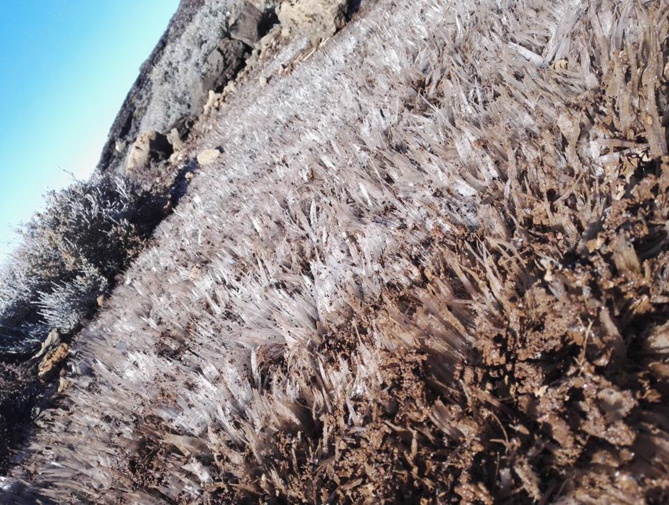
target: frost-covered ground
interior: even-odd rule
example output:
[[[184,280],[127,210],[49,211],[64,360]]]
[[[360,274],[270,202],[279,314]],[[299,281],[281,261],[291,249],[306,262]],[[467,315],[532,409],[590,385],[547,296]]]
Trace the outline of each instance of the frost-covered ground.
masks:
[[[669,171],[666,130],[669,12],[667,1],[449,2],[382,0],[367,3],[343,30],[314,50],[305,37],[294,36],[211,115],[188,150],[222,147],[224,153],[199,173],[173,215],[157,228],[154,244],[137,259],[101,313],[74,344],[64,393],[56,408],[42,413],[31,442],[8,480],[5,493],[63,503],[661,503],[669,497],[667,418],[667,194]]]

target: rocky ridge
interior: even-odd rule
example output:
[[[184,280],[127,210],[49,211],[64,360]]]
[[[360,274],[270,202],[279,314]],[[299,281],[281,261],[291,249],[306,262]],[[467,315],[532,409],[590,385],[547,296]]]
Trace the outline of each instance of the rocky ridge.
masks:
[[[165,135],[176,130],[177,142],[184,140],[188,136],[190,122],[199,115],[210,90],[218,90],[235,77],[261,33],[271,21],[265,19],[262,12],[251,3],[244,0],[183,0],[160,41],[140,70],[139,77],[133,85],[112,126],[98,165],[98,170],[122,173],[127,165],[129,153],[137,142],[144,143],[142,137],[148,135]],[[269,16],[272,11],[269,7],[265,16]]]

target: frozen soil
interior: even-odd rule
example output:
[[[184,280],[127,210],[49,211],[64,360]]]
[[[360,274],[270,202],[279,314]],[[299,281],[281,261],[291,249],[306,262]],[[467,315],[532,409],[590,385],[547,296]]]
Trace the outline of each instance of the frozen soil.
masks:
[[[66,379],[71,384],[55,408],[45,414],[4,489],[15,499],[60,503],[667,503],[669,499],[669,161],[668,150],[669,6],[666,1],[527,2],[500,6],[500,2],[437,4],[382,0],[364,5],[356,18],[315,52],[297,38],[285,46],[199,127],[189,151],[222,146],[224,151],[213,165],[202,169],[172,217],[159,226],[153,247],[140,256],[98,319],[78,339]]]

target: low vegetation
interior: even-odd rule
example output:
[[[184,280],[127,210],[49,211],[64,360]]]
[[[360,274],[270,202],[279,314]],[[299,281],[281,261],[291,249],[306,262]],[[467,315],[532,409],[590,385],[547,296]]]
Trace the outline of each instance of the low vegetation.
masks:
[[[52,328],[67,333],[73,330],[82,318],[88,315],[98,296],[106,293],[114,278],[128,263],[146,237],[149,229],[141,216],[141,197],[137,191],[122,180],[107,176],[98,176],[89,181],[80,181],[61,191],[49,193],[45,211],[37,214],[21,231],[22,243],[5,269],[0,296],[0,316],[3,327],[14,328],[3,338],[3,347],[13,340],[17,350],[41,341]]]
[[[0,449],[2,462],[7,456],[7,443],[11,438],[10,432],[27,421],[31,406],[41,389],[36,382],[37,361],[29,359],[37,353],[49,333],[56,330],[67,342],[86,319],[98,308],[100,300],[114,286],[117,276],[140,250],[161,217],[165,198],[142,190],[126,181],[106,175],[96,175],[88,181],[78,181],[66,189],[48,194],[45,211],[37,214],[21,230],[22,242],[9,263],[5,265],[0,286],[0,359],[5,370],[0,391],[0,400],[5,408],[0,413],[0,427],[3,435]],[[11,404],[20,404],[22,408],[7,408]]]

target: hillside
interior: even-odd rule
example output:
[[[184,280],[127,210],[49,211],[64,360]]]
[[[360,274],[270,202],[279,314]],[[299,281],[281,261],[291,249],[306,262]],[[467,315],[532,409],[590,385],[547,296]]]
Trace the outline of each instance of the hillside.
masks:
[[[206,0],[183,4],[148,62],[113,126],[98,169],[115,173],[160,199],[164,219],[121,265],[112,290],[68,343],[47,401],[39,405],[0,485],[0,501],[11,503],[289,503],[666,503],[669,499],[669,297],[667,220],[669,209],[669,2],[620,0],[499,2],[377,0],[351,4],[342,0],[294,0],[249,11],[242,4]],[[178,112],[163,107],[195,69],[215,48],[235,46],[239,60],[223,58],[218,76],[199,73],[198,93]],[[154,79],[162,62],[184,61],[178,77],[158,91]],[[251,17],[258,28],[253,42],[239,20]],[[218,16],[226,20],[219,33],[202,27]],[[185,42],[206,39],[199,53]]]

